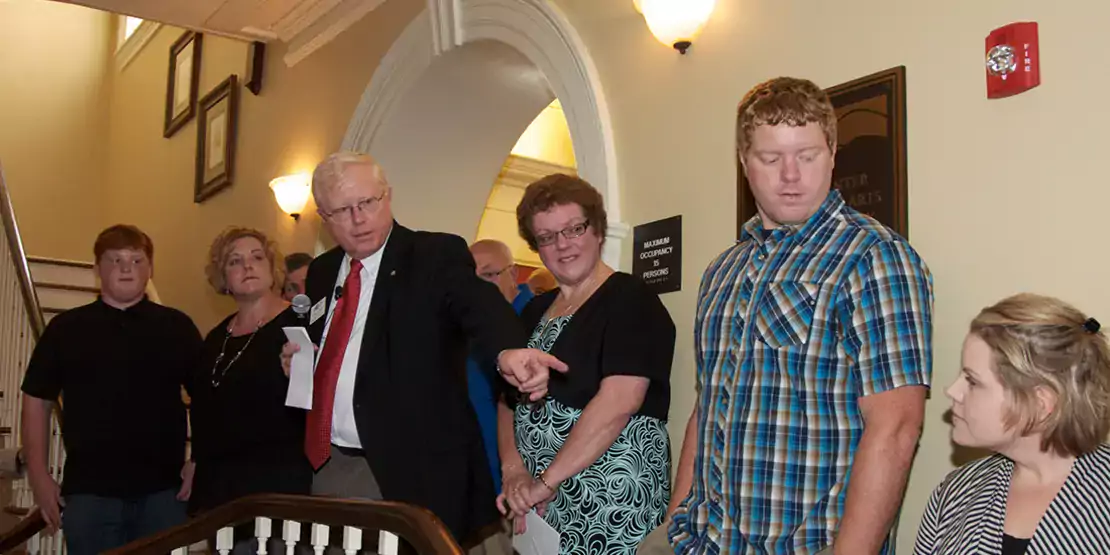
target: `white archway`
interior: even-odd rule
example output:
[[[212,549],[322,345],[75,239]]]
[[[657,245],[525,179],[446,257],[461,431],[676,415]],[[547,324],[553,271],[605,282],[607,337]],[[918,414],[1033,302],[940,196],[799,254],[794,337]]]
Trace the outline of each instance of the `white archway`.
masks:
[[[452,208],[481,214],[476,198],[487,194],[501,163],[518,136],[543,106],[558,96],[565,113],[574,146],[579,174],[597,187],[605,197],[609,222],[604,258],[611,266],[620,267],[622,242],[631,229],[622,219],[618,174],[609,115],[596,70],[577,34],[559,10],[543,0],[428,0],[428,9],[410,24],[381,61],[350,122],[342,148],[372,153],[379,158],[403,198],[406,178],[436,162],[451,166],[453,150],[479,149],[467,139],[479,138],[500,141],[496,161],[485,152],[475,152],[482,160],[472,180],[460,175],[460,191],[452,191]],[[432,178],[443,191],[452,176],[442,173]],[[420,160],[417,154],[422,148],[438,154],[436,160]],[[482,182],[482,191],[474,190],[470,182]],[[489,115],[494,108],[500,115],[492,122]]]

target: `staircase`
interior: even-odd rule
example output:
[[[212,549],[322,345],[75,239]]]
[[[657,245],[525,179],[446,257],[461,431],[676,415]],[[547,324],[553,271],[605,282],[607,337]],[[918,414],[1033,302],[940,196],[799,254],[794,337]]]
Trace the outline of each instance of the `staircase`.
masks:
[[[44,323],[63,311],[92,302],[97,298],[98,290],[92,263],[28,257],[27,266]],[[0,413],[0,437],[4,438],[3,448],[19,447],[19,410],[20,382],[34,344],[31,329],[25,324],[7,332],[17,336],[6,340],[15,347],[14,354],[3,357],[4,368],[0,369],[1,392],[0,399],[3,409]],[[18,525],[21,519],[27,516],[34,503],[29,483],[24,479],[0,479],[0,531],[10,530]],[[15,552],[61,553],[64,549],[59,535],[43,535],[32,538],[31,545],[20,546]],[[49,458],[51,472],[59,478],[65,455],[61,443],[60,430],[55,420],[53,425]],[[10,314],[22,312],[18,292],[5,290],[6,298],[0,300]],[[14,453],[4,451],[2,456]]]
[[[47,322],[56,315],[67,310],[92,302],[96,299],[99,292],[92,263],[37,257],[27,257],[32,279],[41,307],[44,319]]]
[[[87,262],[28,256],[26,261],[31,283],[44,324],[60,313],[95,301],[99,294],[98,280],[93,263]],[[0,447],[18,446],[19,398],[19,384],[34,342],[27,341],[28,330],[22,330],[21,356],[7,362],[6,369],[0,369],[4,389],[0,391],[0,404],[4,409],[0,414],[0,437],[6,440]],[[25,479],[9,480],[0,479],[0,533],[14,528],[22,518],[28,516],[34,503],[29,484]],[[28,545],[22,546],[16,552],[63,554],[65,550],[60,533],[53,535],[41,534],[33,536]],[[60,481],[66,454],[62,445],[60,428],[54,420],[52,428],[51,446],[49,456],[51,473]],[[160,302],[153,284],[149,282],[146,295],[154,302]],[[15,291],[10,291],[7,300],[14,310],[18,299]],[[5,395],[6,391],[12,391],[10,400]]]
[[[19,446],[20,410],[20,387],[23,373],[32,351],[44,328],[43,316],[31,278],[26,257],[7,186],[0,167],[0,219],[5,234],[0,242],[0,432],[0,448],[0,459],[14,461],[15,448]],[[19,522],[20,513],[26,513],[33,501],[27,482],[4,473],[0,478],[0,531],[10,528],[13,523],[29,523],[36,532],[42,528],[30,518]],[[61,544],[42,534],[43,538],[36,537],[33,545],[52,547]],[[58,469],[58,449],[52,449],[49,455],[52,467]],[[56,434],[51,443],[58,446],[60,439]],[[20,550],[25,537],[21,537],[16,546]],[[57,427],[54,419],[55,434]]]
[[[35,292],[38,299],[44,322],[65,311],[95,301],[99,292],[92,263],[37,257],[26,257]],[[27,515],[29,508],[33,506],[33,498],[28,484],[24,479],[13,482],[0,480],[0,505],[3,509],[0,513],[0,530],[8,529],[14,524],[9,517],[21,517]],[[53,429],[52,472],[58,476],[64,463],[64,452],[61,447],[60,430]],[[12,370],[18,374],[14,379],[8,379],[6,385],[13,396],[19,396],[19,380],[24,369],[18,367]],[[18,432],[13,433],[12,426],[0,426],[0,435],[14,439],[18,438]],[[19,406],[18,398],[13,397],[6,405],[14,408]],[[11,414],[9,421],[16,426],[19,419],[17,414]],[[16,446],[16,440],[2,447]],[[0,392],[2,398],[5,392]]]

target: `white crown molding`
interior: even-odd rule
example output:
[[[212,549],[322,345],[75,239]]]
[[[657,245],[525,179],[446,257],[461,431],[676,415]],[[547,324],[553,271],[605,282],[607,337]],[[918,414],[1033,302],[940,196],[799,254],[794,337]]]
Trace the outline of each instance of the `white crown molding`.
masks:
[[[576,169],[516,155],[510,155],[503,166],[494,184],[495,190],[499,187],[515,189],[522,193],[531,184],[553,173],[561,173],[571,175],[577,175]],[[503,211],[515,214],[515,205],[511,207],[505,207]],[[491,205],[487,204],[487,209],[492,209]]]
[[[331,41],[348,28],[384,3],[385,0],[320,0],[304,10],[298,10],[295,17],[288,16],[279,23],[277,31],[278,37],[289,44],[284,60],[287,66],[291,67]]]
[[[573,168],[525,157],[514,155],[510,155],[503,167],[499,178],[500,182],[506,185],[523,189],[533,182],[555,173],[563,173],[571,175],[577,175],[577,171]]]
[[[609,224],[604,260],[615,267],[620,266],[622,244],[632,229],[622,221],[619,176],[610,116],[599,74],[582,40],[559,9],[547,0],[428,0],[428,9],[408,26],[379,64],[352,118],[343,142],[344,150],[370,152],[378,132],[400,98],[408,92],[437,56],[455,47],[482,40],[498,41],[516,49],[538,67],[562,105],[574,146],[578,174],[598,188],[606,200]]]
[[[162,23],[146,20],[144,20],[129,38],[116,50],[114,58],[117,71],[123,71],[152,38],[161,27]]]
[[[602,257],[611,267],[622,270],[631,271],[631,265],[625,262],[623,254],[625,243],[625,239],[630,236],[632,230],[631,226],[625,223],[617,221],[609,221],[606,234],[606,240],[602,248]]]
[[[240,33],[250,38],[248,39],[254,41],[270,42],[275,41],[280,39],[279,35],[275,32],[251,26],[241,28]]]
[[[293,9],[274,24],[273,29],[279,39],[284,42],[291,42],[310,25],[340,4],[343,0],[303,0],[295,5]]]
[[[427,0],[427,7],[432,26],[432,47],[435,54],[442,54],[457,46],[461,46],[465,40],[464,30],[462,26],[460,0]]]
[[[618,240],[622,240],[630,236],[633,228],[628,224],[621,222],[609,222],[606,237]]]

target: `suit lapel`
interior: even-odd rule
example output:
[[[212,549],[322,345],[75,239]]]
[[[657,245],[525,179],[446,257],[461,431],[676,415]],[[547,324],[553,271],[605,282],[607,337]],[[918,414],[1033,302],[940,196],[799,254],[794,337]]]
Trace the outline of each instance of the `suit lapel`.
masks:
[[[406,263],[410,251],[413,232],[395,222],[383,253],[370,304],[362,340],[361,358],[372,353],[379,339],[384,336],[388,326],[389,306],[395,289],[394,282],[401,277],[402,268],[408,267]]]
[[[328,314],[334,301],[334,294],[335,284],[340,266],[345,257],[343,251],[338,248],[334,248],[317,258],[311,267],[306,289],[314,308],[320,301],[324,302],[324,315],[308,325],[308,329],[310,337],[314,343],[319,344],[323,333]]]

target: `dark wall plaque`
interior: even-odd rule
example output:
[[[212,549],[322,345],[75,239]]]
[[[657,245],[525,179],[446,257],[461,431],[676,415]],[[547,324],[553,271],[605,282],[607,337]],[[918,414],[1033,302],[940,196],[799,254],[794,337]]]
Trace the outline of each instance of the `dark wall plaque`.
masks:
[[[906,121],[905,68],[900,66],[827,89],[838,119],[838,146],[832,186],[840,191],[847,203],[854,208],[875,218],[904,237],[908,237],[907,204]],[[756,214],[756,206],[737,154],[737,238],[744,223]]]
[[[633,275],[639,278],[658,294],[681,290],[681,215],[668,218],[641,225],[635,226],[633,233],[634,246],[633,253]]]
[[[265,65],[265,43],[259,41],[251,42],[248,55],[248,64],[245,85],[247,89],[255,95],[259,95],[262,87],[264,67]]]

